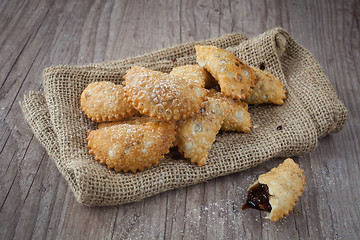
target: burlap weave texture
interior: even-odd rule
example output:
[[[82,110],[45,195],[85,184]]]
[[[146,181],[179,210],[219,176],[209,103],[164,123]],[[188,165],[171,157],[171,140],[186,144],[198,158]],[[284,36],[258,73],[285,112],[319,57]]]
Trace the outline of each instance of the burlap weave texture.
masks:
[[[347,112],[318,63],[308,51],[296,43],[283,29],[276,28],[249,40],[241,34],[231,34],[196,44],[211,44],[229,50],[253,66],[257,66],[261,63],[265,63],[265,69],[280,78],[286,88],[288,98],[283,106],[263,105],[249,108],[255,128],[248,134],[225,132],[220,133],[209,154],[208,165],[201,167],[194,166],[184,159],[174,159],[171,153],[159,165],[138,174],[126,173],[117,173],[94,161],[93,156],[89,155],[86,146],[87,131],[96,128],[96,124],[92,122],[80,111],[80,95],[88,84],[95,81],[110,81],[120,84],[122,77],[132,65],[140,65],[159,71],[170,72],[173,67],[186,64],[195,64],[196,57],[193,43],[187,43],[141,56],[121,60],[83,66],[62,66],[50,67],[44,71],[44,93],[32,92],[25,96],[21,104],[25,117],[34,133],[54,160],[59,170],[67,180],[77,200],[84,205],[99,206],[116,205],[139,200],[169,190],[191,185],[249,168],[274,157],[289,157],[303,154],[312,150],[317,146],[319,138],[342,129],[347,116]]]

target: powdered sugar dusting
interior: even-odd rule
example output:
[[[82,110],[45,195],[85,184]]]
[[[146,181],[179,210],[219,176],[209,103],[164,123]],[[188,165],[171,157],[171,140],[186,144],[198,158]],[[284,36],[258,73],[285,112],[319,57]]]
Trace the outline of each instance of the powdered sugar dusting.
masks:
[[[112,238],[119,239],[157,239],[161,238],[172,239],[197,239],[201,238],[210,239],[250,239],[255,236],[259,236],[265,232],[271,232],[275,231],[280,233],[285,230],[288,224],[286,218],[276,223],[272,223],[268,220],[264,218],[265,213],[255,210],[242,211],[241,207],[246,197],[243,193],[246,193],[246,188],[238,187],[232,190],[234,191],[232,199],[221,199],[213,201],[197,206],[194,201],[187,204],[191,205],[195,203],[195,206],[186,209],[185,213],[181,211],[176,211],[176,207],[172,202],[168,206],[168,210],[165,218],[156,220],[152,219],[152,215],[147,215],[144,213],[136,213],[132,216],[126,216],[125,224],[120,227],[116,225],[116,229],[121,229],[121,232],[116,232],[112,234]],[[282,239],[292,239],[292,236],[286,236]],[[254,180],[249,178],[249,181]]]

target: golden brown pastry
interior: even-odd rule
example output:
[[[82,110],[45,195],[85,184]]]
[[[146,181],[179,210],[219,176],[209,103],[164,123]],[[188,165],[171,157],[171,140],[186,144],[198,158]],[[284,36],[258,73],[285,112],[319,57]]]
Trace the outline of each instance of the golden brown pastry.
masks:
[[[159,161],[164,158],[164,154],[168,153],[171,146],[173,146],[173,141],[175,140],[176,126],[175,122],[166,122],[157,120],[136,124],[126,124],[126,123],[109,126],[88,132],[88,138],[86,139],[88,142],[89,153],[95,155],[95,160],[100,161],[101,164],[106,164],[109,169],[113,169],[117,172],[122,171],[126,172],[131,171],[134,173],[138,170],[142,171],[146,168],[149,168],[153,165],[157,165]]]
[[[196,163],[200,166],[206,165],[209,151],[216,138],[216,136],[220,129],[224,118],[228,115],[229,110],[229,106],[223,104],[219,99],[210,98],[202,104],[200,113],[196,114],[194,117],[179,121],[178,126],[175,144],[180,152],[184,153],[184,157],[191,160],[191,163]]]
[[[253,68],[256,75],[256,81],[254,89],[251,91],[250,96],[247,97],[245,101],[249,104],[253,104],[272,103],[279,105],[283,105],[286,98],[286,90],[284,89],[284,85],[279,81],[281,80],[268,72],[260,70],[259,68]]]
[[[141,113],[155,118],[167,120],[178,120],[178,119],[191,117],[200,110],[200,105],[203,101],[206,95],[206,90],[195,85],[189,84],[179,77],[137,66],[130,69],[124,77],[125,81],[125,93],[130,103]]]
[[[226,50],[220,49],[214,46],[203,46],[195,45],[196,52],[197,58],[197,63],[202,67],[209,71],[212,75],[218,82],[220,86],[222,92],[225,96],[230,97],[234,99],[240,100],[244,100],[250,93],[255,82],[255,75],[251,67],[230,52]]]
[[[246,132],[250,132],[251,124],[251,119],[250,114],[248,111],[248,106],[246,103],[226,97],[220,92],[215,91],[212,88],[207,96],[209,98],[214,98],[219,99],[222,103],[230,106],[230,110],[228,115],[227,116],[224,120],[222,124],[221,130],[228,131]]]
[[[123,120],[111,122],[108,122],[100,123],[98,126],[99,129],[107,127],[110,127],[115,125],[124,124],[128,124],[132,125],[139,124],[143,124],[151,121],[155,121],[157,122],[160,120],[152,118],[145,116],[134,116],[136,117],[131,117]]]
[[[124,93],[124,86],[120,85],[116,85],[111,82],[103,81],[101,82],[95,82],[88,85],[82,93],[80,102],[82,111],[93,121],[97,122],[108,121],[115,121],[119,120],[135,115],[137,112],[127,100]]]
[[[197,85],[197,86],[205,88],[205,87],[210,88],[216,86],[217,84],[216,80],[212,77],[210,73],[203,68],[198,65],[186,65],[182,66],[179,66],[174,68],[170,73],[172,75],[181,77],[187,80],[189,84]]]
[[[260,210],[268,211],[266,218],[274,222],[288,215],[291,210],[296,206],[295,201],[296,203],[304,190],[305,182],[304,172],[290,157],[277,167],[272,169],[268,173],[260,175],[258,179],[249,187],[247,200],[241,209],[254,208]]]

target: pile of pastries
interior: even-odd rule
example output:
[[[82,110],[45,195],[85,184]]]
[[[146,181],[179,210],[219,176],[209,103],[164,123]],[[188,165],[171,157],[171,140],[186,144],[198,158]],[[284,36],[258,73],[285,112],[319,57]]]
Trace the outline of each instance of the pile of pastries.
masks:
[[[142,171],[159,163],[174,145],[187,159],[199,166],[207,164],[208,153],[220,130],[226,131],[249,132],[251,128],[251,119],[248,110],[248,104],[255,104],[270,103],[282,105],[286,97],[284,86],[277,77],[258,68],[251,67],[230,52],[213,46],[203,46],[195,45],[198,65],[187,65],[174,68],[169,74],[145,68],[141,66],[134,66],[129,69],[122,84],[117,85],[111,82],[95,82],[88,85],[81,95],[81,110],[93,121],[99,123],[98,129],[89,131],[87,138],[89,153],[94,155],[96,160],[117,172],[133,172]]]

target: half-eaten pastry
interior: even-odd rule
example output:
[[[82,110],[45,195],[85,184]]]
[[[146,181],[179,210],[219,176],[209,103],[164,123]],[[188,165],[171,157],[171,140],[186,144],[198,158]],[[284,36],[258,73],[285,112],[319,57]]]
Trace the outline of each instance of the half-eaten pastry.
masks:
[[[274,222],[288,215],[291,210],[296,206],[295,201],[296,203],[304,190],[305,182],[304,172],[290,157],[277,167],[264,174],[260,175],[258,179],[249,187],[248,192],[247,201],[242,207],[242,209],[252,208],[268,212],[266,218]]]

